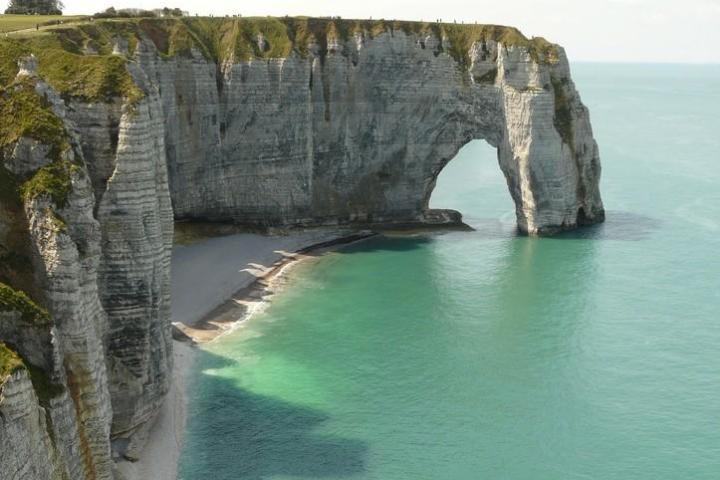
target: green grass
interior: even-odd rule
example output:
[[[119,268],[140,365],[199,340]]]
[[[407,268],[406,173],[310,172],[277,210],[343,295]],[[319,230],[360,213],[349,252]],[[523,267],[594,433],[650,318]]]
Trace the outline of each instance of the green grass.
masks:
[[[25,362],[22,359],[18,354],[2,341],[0,341],[0,386],[7,380],[9,376],[18,371],[25,369],[27,370],[35,392],[41,404],[47,406],[49,400],[63,393],[65,389],[62,385],[52,383],[46,372],[41,368]]]
[[[0,385],[6,381],[8,377],[17,371],[26,368],[22,360],[17,353],[12,350],[4,343],[0,341]]]
[[[557,47],[541,38],[528,39],[516,28],[491,25],[468,25],[399,21],[371,20],[340,20],[324,18],[294,17],[275,18],[271,17],[246,17],[248,18],[214,19],[189,18],[183,19],[190,30],[208,29],[207,24],[212,25],[219,38],[211,39],[218,47],[210,49],[218,53],[216,57],[222,60],[233,54],[236,60],[248,60],[252,58],[278,58],[288,56],[293,50],[304,56],[308,54],[308,45],[312,40],[319,45],[321,57],[325,54],[328,39],[336,39],[341,44],[359,32],[373,38],[384,33],[401,31],[410,35],[433,34],[438,38],[446,37],[452,45],[448,52],[462,66],[469,66],[469,50],[474,42],[494,40],[509,46],[526,47],[535,61],[552,63],[557,62]],[[258,48],[257,37],[261,32],[266,42],[266,48],[262,51]]]
[[[0,37],[0,87],[4,86],[10,83],[17,76],[18,66],[17,62],[20,58],[30,53],[28,46],[24,43],[14,39]]]
[[[48,311],[38,305],[25,293],[14,289],[4,283],[0,283],[0,311],[14,311],[18,312],[22,315],[22,319],[28,323],[36,325],[50,325],[50,316]]]
[[[554,63],[558,54],[556,46],[541,38],[527,39],[518,29],[498,25],[446,24],[422,22],[374,20],[344,20],[325,18],[297,17],[246,17],[230,18],[186,17],[181,19],[159,18],[97,20],[93,22],[79,22],[69,26],[48,28],[40,32],[55,35],[64,49],[79,55],[87,45],[102,54],[109,54],[112,38],[117,35],[125,36],[133,48],[141,34],[148,35],[164,55],[188,55],[193,46],[209,59],[220,61],[230,58],[240,61],[255,58],[286,58],[293,50],[303,56],[308,54],[308,43],[316,42],[324,55],[328,39],[336,39],[341,43],[348,40],[358,31],[372,38],[384,33],[401,31],[407,34],[433,34],[438,38],[447,38],[451,45],[448,52],[462,65],[467,65],[469,49],[473,42],[493,40],[509,46],[525,46],[536,61]],[[262,51],[258,46],[257,40],[259,33],[265,38],[266,46]],[[26,38],[38,37],[30,32]]]
[[[49,15],[8,15],[2,14],[0,17],[0,33],[11,32],[27,29],[34,29],[38,24],[42,27],[54,24],[61,21],[65,24],[74,22],[83,21],[89,17],[83,16],[71,16]]]
[[[71,175],[73,171],[79,167],[67,161],[57,161],[40,169],[27,181],[21,187],[22,198],[28,202],[40,196],[48,196],[58,207],[63,208],[67,203],[68,197],[72,190]],[[52,223],[57,231],[64,231],[64,222],[57,214]]]
[[[116,36],[121,35],[127,37],[131,50],[136,45],[138,36],[136,28],[126,22],[107,21],[79,24],[74,27],[67,27],[51,29],[32,35],[0,38],[0,85],[6,85],[13,81],[18,71],[17,63],[19,59],[32,53],[38,58],[38,74],[62,95],[81,99],[90,102],[107,102],[119,97],[124,97],[131,105],[143,98],[143,93],[135,83],[125,67],[127,59],[117,55],[112,55],[112,39]],[[84,55],[85,47],[92,48],[101,55]]]
[[[34,80],[25,79],[0,90],[0,118],[9,119],[0,123],[0,151],[10,147],[22,137],[34,139],[50,147],[49,154],[51,164],[29,175],[20,177],[7,170],[0,161],[0,214],[8,227],[0,231],[0,282],[6,282],[32,293],[37,293],[30,260],[31,246],[23,203],[40,195],[46,195],[60,207],[65,205],[72,188],[71,173],[76,166],[62,160],[62,154],[69,146],[63,123],[53,112],[46,100],[35,92]],[[63,231],[66,227],[60,216],[52,211],[52,227],[57,231]]]
[[[0,122],[0,147],[8,146],[23,137],[32,138],[50,146],[52,159],[59,159],[61,153],[68,147],[67,136],[62,121],[54,114],[46,100],[38,95],[33,81],[26,79],[0,90],[0,118],[13,120]]]
[[[114,98],[125,97],[133,104],[144,96],[125,69],[126,58],[111,54],[115,37],[122,36],[127,40],[131,53],[141,37],[148,36],[163,56],[189,56],[193,47],[208,59],[218,63],[228,60],[241,61],[287,57],[293,52],[307,57],[309,43],[317,43],[322,59],[327,53],[328,39],[336,39],[340,45],[340,54],[347,54],[344,45],[357,31],[372,38],[384,33],[401,31],[407,34],[432,34],[439,38],[447,38],[451,45],[447,52],[465,69],[469,66],[469,50],[473,43],[494,40],[506,45],[525,47],[536,62],[555,63],[558,59],[557,47],[541,38],[528,39],[516,28],[492,25],[470,25],[378,20],[345,20],[303,17],[255,17],[221,18],[188,17],[179,19],[164,18],[114,19],[76,22],[69,25],[46,27],[39,31],[19,32],[8,38],[0,38],[0,85],[7,85],[17,73],[17,60],[33,52],[39,58],[39,74],[61,94],[89,101],[109,101]],[[259,34],[264,38],[265,46],[260,48],[257,41]]]
[[[135,103],[143,97],[142,91],[138,88],[125,68],[126,59],[119,56],[85,56],[72,53],[54,47],[52,40],[47,39],[47,49],[36,49],[39,64],[38,71],[39,75],[61,94],[66,96],[78,98],[90,102],[98,101],[109,102],[115,98],[122,97],[126,98],[129,103]]]
[[[53,112],[46,100],[38,95],[33,80],[25,79],[0,91],[0,117],[14,120],[0,123],[0,148],[11,145],[23,137],[34,139],[50,147],[49,157],[52,163],[40,169],[19,187],[24,200],[29,201],[38,196],[43,195],[49,196],[59,208],[64,206],[71,191],[71,173],[76,166],[67,161],[62,160],[62,154],[69,146],[63,123]],[[10,188],[10,181],[14,179],[5,172],[0,176],[0,180]]]

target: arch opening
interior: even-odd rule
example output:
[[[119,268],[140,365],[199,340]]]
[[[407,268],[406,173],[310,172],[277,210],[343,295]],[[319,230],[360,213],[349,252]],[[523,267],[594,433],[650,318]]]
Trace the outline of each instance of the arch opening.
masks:
[[[454,210],[460,212],[464,223],[476,229],[486,227],[489,223],[515,225],[515,205],[509,192],[506,180],[498,164],[497,149],[484,140],[476,139],[468,142],[439,171],[430,187],[428,198],[428,207],[432,210]]]

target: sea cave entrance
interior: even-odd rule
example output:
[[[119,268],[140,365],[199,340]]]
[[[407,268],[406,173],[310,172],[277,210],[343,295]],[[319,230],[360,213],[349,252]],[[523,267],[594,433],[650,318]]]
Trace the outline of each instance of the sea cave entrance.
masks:
[[[509,193],[505,178],[498,164],[497,150],[485,141],[480,139],[467,142],[443,168],[437,176],[435,186],[431,193],[429,204],[430,209],[451,209],[459,211],[463,217],[463,222],[476,229],[483,229],[492,225],[515,226],[515,206]]]

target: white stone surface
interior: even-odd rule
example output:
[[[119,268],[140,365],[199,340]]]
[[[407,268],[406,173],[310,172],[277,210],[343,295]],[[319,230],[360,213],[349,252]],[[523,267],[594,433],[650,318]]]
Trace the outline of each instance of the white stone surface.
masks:
[[[370,38],[358,33],[346,42],[332,37],[324,57],[318,45],[310,45],[310,56],[214,64],[195,51],[190,57],[161,57],[149,39],[140,42],[127,67],[146,97],[134,106],[119,98],[104,104],[61,98],[40,79],[36,87],[64,123],[72,146],[64,155],[78,166],[71,173],[73,189],[65,206],[40,197],[25,204],[38,287],[54,322],[47,327],[28,327],[15,312],[2,312],[0,335],[49,374],[50,381],[60,389],[51,398],[38,401],[25,374],[17,374],[0,387],[0,472],[12,472],[12,479],[69,478],[75,480],[120,478],[111,456],[111,436],[117,453],[134,457],[143,450],[141,439],[158,435],[148,430],[172,385],[173,358],[170,325],[170,261],[174,218],[223,219],[254,225],[326,225],[457,221],[451,212],[428,212],[428,202],[438,174],[466,142],[483,138],[498,149],[498,159],[516,207],[518,227],[531,234],[549,233],[604,219],[599,190],[600,162],[587,111],[574,87],[563,50],[557,63],[537,63],[526,49],[490,42],[471,46],[467,70],[446,53],[449,40],[394,31]],[[47,148],[28,139],[21,139],[3,153],[5,167],[23,177],[49,161]],[[20,76],[38,76],[34,57],[23,62]],[[178,429],[164,409],[163,431]],[[125,55],[127,44],[118,39],[113,53]],[[207,305],[219,299],[207,294]]]
[[[527,50],[490,41],[470,48],[470,69],[465,72],[431,35],[420,37],[397,31],[368,39],[358,34],[341,46],[336,38],[326,57],[293,55],[285,59],[255,60],[221,66],[221,72],[201,57],[160,59],[150,41],[141,44],[137,55],[139,66],[159,90],[165,115],[165,142],[175,216],[182,218],[232,219],[238,223],[284,225],[328,225],[358,222],[420,222],[438,173],[466,142],[480,137],[498,148],[500,162],[517,208],[518,226],[529,233],[543,233],[576,226],[581,208],[581,223],[601,220],[604,214],[598,190],[599,160],[587,112],[573,86],[563,50],[557,64],[535,62]],[[573,145],[565,144],[555,127],[555,81],[562,85],[562,94],[570,105]],[[481,81],[479,77],[497,70],[495,81]]]

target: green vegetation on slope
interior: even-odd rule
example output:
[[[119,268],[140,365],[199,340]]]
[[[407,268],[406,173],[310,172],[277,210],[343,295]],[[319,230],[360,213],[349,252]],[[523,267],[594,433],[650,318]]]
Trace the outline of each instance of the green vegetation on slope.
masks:
[[[24,79],[0,91],[0,118],[13,119],[0,125],[0,148],[9,146],[23,137],[34,139],[50,147],[49,156],[52,163],[40,169],[19,187],[24,200],[28,201],[40,195],[48,195],[58,207],[63,207],[71,190],[71,173],[76,166],[62,159],[62,154],[69,146],[63,123],[52,111],[47,101],[36,92],[34,82],[29,79]],[[16,180],[8,171],[0,172],[0,181],[8,192],[19,189],[14,184]]]
[[[1,341],[0,342],[0,385],[5,382],[10,375],[21,369],[26,368],[21,358],[12,350]]]
[[[0,122],[0,148],[15,142],[22,137],[28,137],[39,141],[51,147],[51,156],[57,159],[68,146],[66,133],[62,122],[52,111],[47,101],[39,96],[35,89],[34,82],[29,79],[24,79],[4,89],[0,89],[0,118],[13,120]]]
[[[553,63],[557,61],[557,47],[544,39],[540,38],[527,39],[516,28],[491,25],[468,25],[399,21],[371,20],[344,20],[324,18],[294,17],[242,17],[238,18],[186,18],[175,22],[183,22],[186,26],[202,44],[201,51],[210,52],[215,60],[223,60],[232,56],[237,60],[248,60],[254,58],[276,58],[287,57],[293,50],[303,56],[308,54],[308,44],[316,43],[322,56],[326,52],[328,40],[332,39],[341,44],[349,40],[358,32],[373,38],[387,32],[392,34],[401,30],[404,34],[422,35],[431,34],[439,38],[447,38],[451,46],[448,53],[463,66],[469,66],[469,50],[474,42],[493,41],[501,42],[507,46],[517,46],[527,48],[534,61]],[[266,46],[261,49],[258,42],[260,34]],[[156,20],[145,20],[151,23],[157,24]],[[171,38],[167,44],[173,43]]]
[[[442,24],[440,28],[442,32],[448,39],[451,45],[449,54],[464,67],[469,67],[470,60],[469,55],[470,49],[473,43],[480,42],[494,41],[505,45],[526,48],[534,61],[540,63],[556,63],[558,56],[557,47],[543,38],[539,37],[528,39],[517,28],[493,25],[472,25]]]
[[[133,104],[143,98],[143,93],[135,83],[126,68],[127,59],[118,55],[112,55],[112,39],[118,36],[126,37],[130,48],[134,48],[137,42],[136,31],[123,22],[108,21],[106,26],[96,26],[90,23],[69,27],[51,29],[32,35],[0,39],[0,85],[6,85],[13,81],[18,71],[18,62],[21,58],[33,53],[38,59],[38,74],[63,96],[76,97],[89,102],[107,102],[119,97],[123,97]],[[87,50],[93,50],[100,54],[86,55]]]
[[[26,182],[22,185],[21,190],[23,199],[27,202],[39,196],[44,195],[49,196],[56,205],[61,208],[66,205],[68,197],[72,190],[71,174],[79,167],[68,161],[61,160],[50,164],[40,169]],[[65,229],[65,224],[61,217],[53,211],[54,225],[57,231],[61,231]]]
[[[558,58],[557,47],[541,38],[528,39],[516,28],[493,25],[471,25],[379,20],[345,20],[326,18],[294,17],[229,17],[223,18],[188,17],[184,18],[140,18],[99,20],[55,27],[0,41],[0,83],[7,84],[17,71],[16,62],[20,56],[34,53],[40,60],[40,74],[61,93],[93,101],[107,101],[113,97],[123,96],[135,101],[143,96],[124,68],[127,58],[111,55],[116,37],[125,38],[132,53],[140,38],[147,37],[153,41],[160,53],[166,56],[189,56],[193,47],[209,60],[220,63],[229,59],[240,61],[288,57],[293,51],[302,56],[308,55],[309,45],[316,44],[322,59],[327,52],[328,40],[335,40],[344,55],[345,42],[358,32],[372,38],[387,32],[420,35],[431,34],[440,39],[445,39],[451,44],[447,52],[463,67],[469,66],[469,50],[474,42],[498,41],[505,45],[526,48],[536,62],[555,63]]]
[[[30,53],[27,45],[23,42],[13,39],[6,38],[4,39],[0,38],[0,87],[4,86],[13,81],[17,74],[18,70],[18,60]]]
[[[0,386],[7,380],[9,376],[18,371],[23,369],[27,369],[35,392],[39,400],[42,405],[47,405],[49,400],[61,394],[65,390],[62,385],[52,383],[47,373],[41,368],[25,362],[22,359],[18,354],[2,341],[0,341]]]
[[[61,32],[34,37],[28,43],[28,49],[38,57],[38,75],[62,95],[79,98],[91,102],[95,101],[108,102],[118,97],[127,98],[130,103],[135,103],[143,97],[142,91],[135,84],[126,68],[127,59],[116,55],[83,55],[78,48],[77,42],[82,30],[78,29],[66,29]]]
[[[0,118],[9,119],[0,123],[0,282],[6,282],[37,297],[39,292],[33,276],[31,257],[32,245],[23,203],[41,195],[48,196],[58,208],[64,206],[72,189],[71,173],[79,167],[63,159],[63,153],[70,145],[62,122],[53,112],[48,101],[36,92],[34,80],[25,78],[0,90]],[[3,155],[9,152],[20,138],[31,138],[49,147],[48,156],[51,164],[23,176],[15,175],[3,165]],[[66,224],[52,206],[50,213],[54,231],[64,231]]]
[[[27,295],[23,292],[14,289],[4,283],[0,283],[0,311],[16,311],[20,313],[24,321],[37,325],[46,325],[50,323],[50,317],[48,311],[38,305]]]

